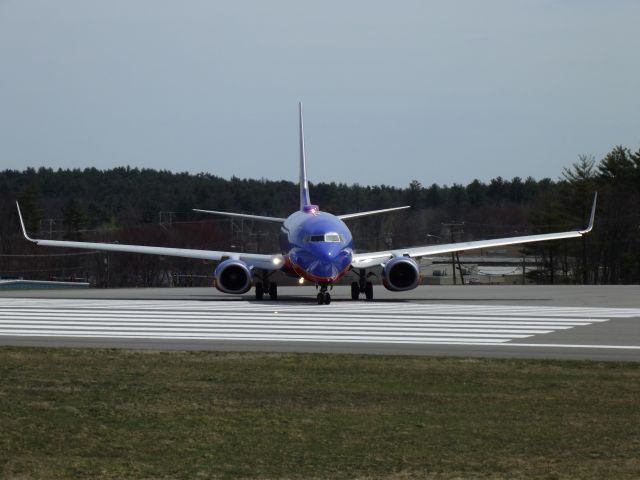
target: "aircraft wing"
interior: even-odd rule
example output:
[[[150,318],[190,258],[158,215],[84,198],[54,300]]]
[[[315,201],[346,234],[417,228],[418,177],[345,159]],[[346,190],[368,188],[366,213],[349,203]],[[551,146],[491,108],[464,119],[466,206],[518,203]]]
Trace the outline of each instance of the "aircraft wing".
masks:
[[[354,253],[352,264],[354,268],[367,268],[382,264],[392,257],[401,256],[407,256],[413,258],[470,250],[527,243],[547,241],[581,237],[591,231],[593,227],[596,206],[597,192],[594,199],[588,226],[583,230],[511,237],[477,241],[442,244],[366,253]]]
[[[230,258],[242,260],[250,266],[266,270],[279,270],[285,261],[282,256],[278,254],[273,255],[218,251],[175,248],[120,244],[116,243],[103,243],[33,239],[28,236],[21,214],[19,206],[16,202],[23,233],[27,240],[41,246],[73,248],[105,251],[172,256],[217,261]]]

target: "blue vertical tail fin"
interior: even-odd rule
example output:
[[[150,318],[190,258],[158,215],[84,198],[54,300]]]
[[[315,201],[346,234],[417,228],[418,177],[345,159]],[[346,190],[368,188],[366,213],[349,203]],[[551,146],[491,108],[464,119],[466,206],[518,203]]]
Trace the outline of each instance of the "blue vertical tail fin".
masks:
[[[304,210],[306,205],[307,206],[311,205],[309,191],[306,169],[306,165],[304,141],[304,132],[302,108],[301,103],[299,103],[299,130],[300,152],[300,169],[299,173],[300,195],[300,210]]]

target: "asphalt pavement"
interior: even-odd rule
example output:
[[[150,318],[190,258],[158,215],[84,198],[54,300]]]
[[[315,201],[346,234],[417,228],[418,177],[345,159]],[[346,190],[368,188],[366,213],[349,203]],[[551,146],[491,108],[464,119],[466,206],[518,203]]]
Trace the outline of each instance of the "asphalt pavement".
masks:
[[[348,287],[336,287],[332,292],[332,305],[316,305],[314,287],[280,287],[278,301],[255,301],[251,295],[234,296],[222,294],[211,288],[43,290],[0,291],[0,345],[98,347],[148,349],[200,349],[230,351],[329,352],[373,354],[438,355],[640,361],[640,286],[426,286],[407,292],[394,293],[376,286],[374,301],[351,301]]]

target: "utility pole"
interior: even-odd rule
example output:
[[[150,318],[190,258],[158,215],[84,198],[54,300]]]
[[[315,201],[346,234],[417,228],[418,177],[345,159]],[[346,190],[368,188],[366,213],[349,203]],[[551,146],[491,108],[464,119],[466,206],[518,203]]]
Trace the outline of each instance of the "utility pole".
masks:
[[[465,285],[464,276],[460,260],[459,256],[459,252],[455,252],[456,257],[460,274],[461,284],[464,285]]]
[[[386,250],[387,249],[392,249],[393,243],[393,233],[391,232],[385,232],[384,237],[385,235],[384,241]]]
[[[451,243],[456,243],[454,235],[454,228],[456,228],[455,233],[463,233],[464,222],[452,222],[446,223],[441,223],[442,227],[449,229]],[[457,285],[456,270],[456,255],[458,259],[457,263],[460,270],[461,281],[464,286],[464,279],[460,263],[459,256],[455,252],[451,252],[451,258],[453,270],[453,281],[454,285]]]
[[[582,245],[582,281],[583,285],[587,285],[588,283],[587,261],[586,240],[586,235],[583,235],[581,239]]]
[[[243,217],[238,220],[232,217],[228,220],[230,221],[231,238],[231,242],[239,248],[239,251],[244,251],[244,221]]]
[[[168,227],[171,228],[172,226],[174,212],[166,212],[168,215]],[[159,225],[166,229],[168,228],[163,224],[163,212],[159,210]]]
[[[554,284],[555,274],[554,263],[555,265],[554,258],[554,249],[553,247],[550,243],[548,248],[549,254],[549,264],[550,282],[552,286]]]
[[[250,233],[249,236],[251,237],[255,237],[256,239],[256,248],[257,252],[255,253],[260,253],[261,251],[261,239],[264,237],[268,236],[268,233],[263,231],[260,229],[255,233]]]

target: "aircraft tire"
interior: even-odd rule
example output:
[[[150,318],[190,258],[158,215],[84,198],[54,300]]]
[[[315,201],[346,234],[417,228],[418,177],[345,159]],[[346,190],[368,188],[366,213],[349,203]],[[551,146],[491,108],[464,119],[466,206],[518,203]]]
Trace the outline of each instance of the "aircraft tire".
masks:
[[[269,286],[269,290],[268,292],[271,300],[277,300],[278,298],[277,285],[275,282],[271,282]]]
[[[366,282],[365,289],[365,296],[367,300],[372,300],[373,298],[373,286],[372,282]]]
[[[351,285],[351,296],[352,300],[358,300],[359,298],[360,292],[360,288],[358,283],[356,282],[352,282]]]
[[[322,305],[324,302],[324,297],[323,293],[318,293],[317,296],[317,301],[318,305]]]
[[[255,294],[256,300],[263,300],[264,295],[264,291],[263,284],[261,283],[257,283],[255,287]]]
[[[331,302],[331,297],[329,293],[327,292],[325,292],[323,296],[324,303],[325,305],[329,305]]]

